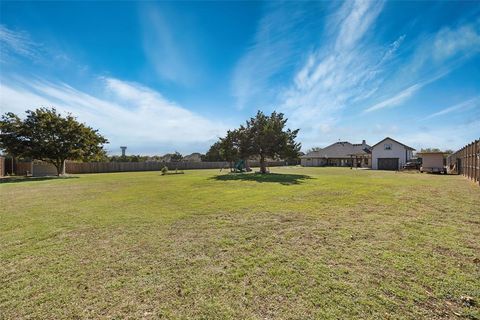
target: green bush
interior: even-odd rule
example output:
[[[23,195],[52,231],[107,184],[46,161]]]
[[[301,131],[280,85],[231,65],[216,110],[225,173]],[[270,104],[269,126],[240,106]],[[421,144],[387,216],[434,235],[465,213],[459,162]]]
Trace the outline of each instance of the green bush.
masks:
[[[168,172],[168,168],[169,167],[165,166],[161,169],[162,175],[166,175]]]

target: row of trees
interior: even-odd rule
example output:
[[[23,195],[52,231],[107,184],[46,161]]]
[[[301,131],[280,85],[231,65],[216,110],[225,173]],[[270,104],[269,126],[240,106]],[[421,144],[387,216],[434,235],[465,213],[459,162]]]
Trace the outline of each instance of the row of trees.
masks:
[[[450,154],[454,153],[454,151],[450,149],[445,149],[447,150],[443,151],[438,148],[422,148],[420,152],[421,153],[426,152],[424,153],[431,152],[442,152],[447,155]]]
[[[27,110],[25,120],[20,119],[16,114],[9,112],[3,115],[0,119],[0,148],[14,157],[22,157],[40,160],[48,162],[56,166],[58,176],[64,173],[65,160],[97,161],[106,158],[106,153],[102,146],[109,142],[98,131],[79,122],[70,114],[64,117],[54,109],[40,108],[33,111]]]
[[[234,130],[229,130],[225,136],[211,146],[205,157],[207,161],[228,161],[231,163],[240,159],[258,158],[260,165],[260,173],[266,173],[266,159],[282,159],[289,160],[298,158],[301,146],[302,144],[295,142],[299,129],[294,130],[286,129],[286,124],[287,120],[282,113],[273,112],[269,117],[259,110],[254,118],[247,120],[245,124]]]
[[[155,156],[129,155],[121,156],[123,155],[115,155],[107,157],[103,160],[110,162],[136,162],[157,161],[179,162],[185,157],[177,151],[173,153],[168,153],[162,156],[156,155]]]
[[[123,157],[115,156],[108,158],[103,147],[108,141],[98,131],[79,122],[70,113],[64,117],[54,109],[40,108],[33,111],[26,111],[26,116],[23,120],[14,113],[8,112],[0,117],[0,148],[14,157],[20,157],[41,160],[51,163],[56,167],[58,175],[64,173],[65,160],[98,161],[126,161]],[[282,113],[274,112],[269,116],[258,110],[257,115],[247,121],[237,129],[228,131],[225,137],[219,139],[201,159],[205,161],[228,161],[232,163],[240,159],[247,160],[253,158],[259,160],[262,174],[266,172],[266,159],[281,159],[290,160],[298,158],[301,145],[295,141],[299,130],[291,130],[285,128],[287,120]],[[181,161],[183,157],[179,152],[169,155],[169,161]],[[130,161],[142,161],[142,156],[129,156]]]

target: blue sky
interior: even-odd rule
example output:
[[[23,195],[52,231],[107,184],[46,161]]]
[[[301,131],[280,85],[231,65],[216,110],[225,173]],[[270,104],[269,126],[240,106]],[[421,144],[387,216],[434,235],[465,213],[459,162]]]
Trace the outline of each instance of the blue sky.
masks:
[[[365,1],[331,2],[15,2],[1,1],[0,9],[0,113],[11,111],[18,113],[40,106],[54,106],[63,112],[70,112],[105,135],[111,141],[107,148],[110,153],[119,153],[119,145],[127,145],[129,153],[160,154],[177,150],[183,153],[202,152],[229,128],[235,128],[258,110],[285,112],[291,129],[300,128],[299,140],[305,150],[314,146],[322,147],[339,140],[358,142],[365,138],[371,145],[388,136],[415,147],[458,148],[480,137],[480,4],[476,2],[371,2]]]

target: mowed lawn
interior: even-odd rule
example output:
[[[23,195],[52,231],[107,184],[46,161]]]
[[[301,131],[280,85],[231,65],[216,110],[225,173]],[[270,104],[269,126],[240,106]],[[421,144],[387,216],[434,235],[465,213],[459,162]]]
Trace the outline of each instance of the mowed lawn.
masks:
[[[216,170],[185,171],[185,174],[161,176],[159,172],[122,173],[79,175],[74,178],[0,183],[0,319],[82,319],[87,318],[140,319],[422,319],[480,318],[480,188],[462,177],[358,170],[343,168],[273,168],[274,174],[263,176],[252,174],[232,175]]]

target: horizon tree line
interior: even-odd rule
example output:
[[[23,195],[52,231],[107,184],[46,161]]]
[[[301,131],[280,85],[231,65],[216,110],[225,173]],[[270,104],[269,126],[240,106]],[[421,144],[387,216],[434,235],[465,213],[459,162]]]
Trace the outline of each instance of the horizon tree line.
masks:
[[[46,108],[42,107],[35,110],[27,110],[24,119],[9,111],[0,117],[0,149],[8,153],[13,158],[25,158],[45,161],[55,166],[58,175],[64,174],[66,160],[89,161],[127,161],[136,162],[145,161],[145,156],[107,156],[104,146],[109,141],[96,130],[78,121],[76,117],[70,114],[63,116],[54,108]],[[201,155],[202,161],[227,161],[231,163],[240,159],[248,160],[255,156],[260,160],[260,173],[266,173],[266,159],[294,159],[298,157],[301,145],[295,141],[299,130],[285,129],[287,120],[282,113],[273,112],[269,117],[259,110],[255,117],[250,118],[245,124],[236,129],[228,131],[226,135],[213,144],[205,156]],[[184,158],[178,151],[170,155],[170,161],[180,161]]]

